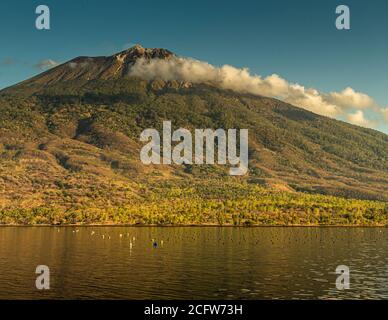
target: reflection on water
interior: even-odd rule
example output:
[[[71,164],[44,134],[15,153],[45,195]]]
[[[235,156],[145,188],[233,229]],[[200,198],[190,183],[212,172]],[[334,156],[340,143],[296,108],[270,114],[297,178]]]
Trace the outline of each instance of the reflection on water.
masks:
[[[62,227],[0,227],[0,299],[38,299],[42,298],[75,299],[277,299],[362,299],[369,298],[388,299],[388,228],[289,228],[173,227]],[[38,292],[35,288],[35,267],[42,264],[51,267],[51,290]],[[338,291],[335,285],[336,275],[335,270],[338,265],[350,266],[351,290]],[[154,246],[152,239],[159,245]]]

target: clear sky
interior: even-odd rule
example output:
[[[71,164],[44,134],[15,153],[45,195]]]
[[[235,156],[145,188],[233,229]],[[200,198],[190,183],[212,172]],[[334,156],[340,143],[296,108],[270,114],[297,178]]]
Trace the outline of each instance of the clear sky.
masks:
[[[178,54],[206,61],[217,66],[228,64],[238,67],[248,67],[251,73],[266,76],[276,73],[291,83],[296,83],[328,93],[334,91],[340,92],[349,86],[372,97],[381,110],[388,108],[388,0],[359,1],[355,0],[338,1],[328,0],[282,0],[196,1],[150,0],[145,1],[113,0],[106,1],[78,0],[44,0],[40,1],[18,0],[2,0],[0,12],[0,89],[42,72],[37,65],[48,58],[61,63],[80,55],[110,55],[138,42],[145,47],[164,47]],[[35,8],[40,4],[49,5],[51,12],[51,31],[40,31],[35,28]],[[335,8],[341,4],[349,5],[351,12],[351,30],[341,32],[335,28]],[[377,123],[374,127],[388,133],[388,125],[382,114],[364,108],[364,116]]]

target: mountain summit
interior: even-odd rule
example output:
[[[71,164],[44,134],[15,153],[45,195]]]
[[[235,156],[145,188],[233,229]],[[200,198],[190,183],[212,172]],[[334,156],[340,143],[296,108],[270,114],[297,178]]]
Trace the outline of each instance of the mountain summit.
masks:
[[[58,82],[76,80],[83,80],[110,79],[125,78],[129,76],[128,74],[131,67],[138,59],[144,59],[147,61],[154,59],[168,59],[175,56],[171,51],[160,48],[144,48],[140,45],[136,45],[128,49],[120,52],[111,56],[88,57],[82,56],[75,58],[65,63],[55,67],[22,83],[25,84],[29,84],[50,85]]]
[[[170,58],[176,55],[170,51],[166,49],[160,48],[144,48],[140,45],[135,45],[135,46],[123,51],[111,56],[124,63],[133,64],[137,59],[142,58],[149,60],[152,59],[166,59]]]

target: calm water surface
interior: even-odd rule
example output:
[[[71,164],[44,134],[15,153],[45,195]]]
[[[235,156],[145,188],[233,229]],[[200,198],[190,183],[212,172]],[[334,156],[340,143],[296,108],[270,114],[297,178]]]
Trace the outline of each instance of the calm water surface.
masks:
[[[157,227],[0,227],[0,299],[207,299],[388,299],[388,228],[256,228],[180,227],[169,228]],[[51,290],[38,292],[35,287],[35,269],[37,265],[48,265],[51,272]],[[335,285],[336,275],[335,270],[338,265],[348,265],[351,273],[351,289],[346,291],[338,291]],[[151,239],[157,240],[159,244],[155,249]]]

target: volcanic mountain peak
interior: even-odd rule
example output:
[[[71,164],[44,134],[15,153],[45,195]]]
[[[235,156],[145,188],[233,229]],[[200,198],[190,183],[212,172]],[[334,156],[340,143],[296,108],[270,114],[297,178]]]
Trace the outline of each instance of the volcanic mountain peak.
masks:
[[[123,51],[113,55],[117,60],[122,61],[129,61],[133,62],[140,58],[151,59],[167,59],[175,55],[174,54],[174,53],[166,49],[160,48],[143,48],[141,45],[137,44],[136,45]]]
[[[132,47],[110,56],[100,56],[96,57],[80,56],[34,77],[22,83],[24,85],[35,85],[42,86],[51,85],[59,82],[77,80],[86,80],[86,81],[98,79],[116,79],[129,77],[131,67],[135,64],[138,59],[152,60],[153,59],[168,59],[176,55],[170,51],[162,48],[144,48],[138,44]]]
[[[167,59],[171,57],[175,56],[175,54],[168,50],[163,48],[143,48],[141,45],[137,44],[136,45],[127,49],[117,53],[110,56],[97,56],[99,57],[81,56],[77,57],[64,64],[78,63],[86,61],[89,63],[95,62],[109,61],[113,64],[116,60],[122,63],[134,63],[138,59],[143,58],[148,60],[153,59]]]
[[[110,56],[105,56],[93,57],[83,56],[77,57],[66,63],[63,65],[73,69],[77,67],[81,67],[100,66],[102,65],[107,68],[116,66],[121,66],[121,69],[128,69],[132,65],[139,59],[151,60],[152,59],[168,59],[176,55],[168,50],[161,48],[144,48],[138,44],[134,46],[118,53],[114,54]]]

